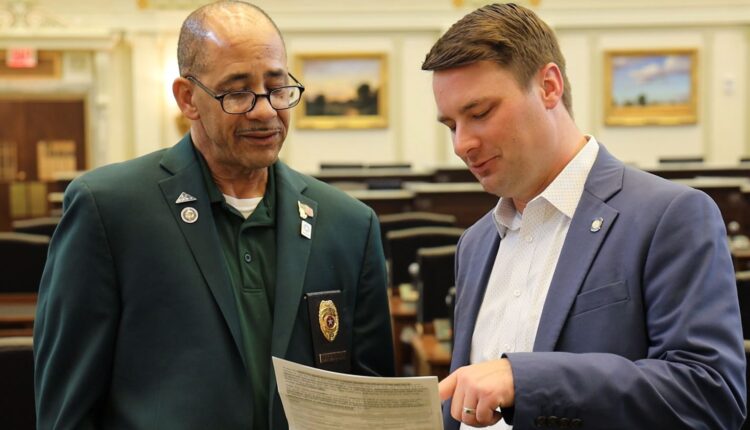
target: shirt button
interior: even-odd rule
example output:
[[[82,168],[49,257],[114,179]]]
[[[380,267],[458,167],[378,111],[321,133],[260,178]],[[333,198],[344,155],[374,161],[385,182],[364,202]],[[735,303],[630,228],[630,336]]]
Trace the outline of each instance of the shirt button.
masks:
[[[528,235],[525,237],[525,241],[528,243],[531,243],[533,241],[533,237],[532,235]]]
[[[516,297],[520,297],[521,293],[521,291],[517,289],[513,291],[514,296]]]
[[[511,345],[509,344],[505,344],[504,347],[505,351],[503,352],[511,352]]]
[[[252,258],[250,254],[249,253],[245,253],[243,258],[245,262],[250,263],[252,260]]]

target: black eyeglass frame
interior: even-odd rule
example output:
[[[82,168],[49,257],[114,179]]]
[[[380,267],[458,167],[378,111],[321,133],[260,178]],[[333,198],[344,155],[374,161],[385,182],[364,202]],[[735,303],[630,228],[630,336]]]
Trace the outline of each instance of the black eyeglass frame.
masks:
[[[243,115],[253,110],[258,101],[259,97],[264,97],[268,100],[271,107],[278,111],[292,108],[298,105],[302,98],[305,89],[304,85],[300,82],[289,72],[287,76],[291,77],[296,85],[287,85],[275,88],[268,92],[260,94],[250,90],[240,91],[229,91],[221,94],[217,94],[192,75],[185,75],[184,78],[194,83],[219,102],[222,109],[225,113],[232,115]],[[250,107],[243,112],[227,112],[224,106],[224,98],[232,94],[252,94],[254,97],[253,101]],[[276,108],[271,101],[271,95],[275,92],[287,88],[297,88],[300,92],[299,99],[293,104],[284,108]]]

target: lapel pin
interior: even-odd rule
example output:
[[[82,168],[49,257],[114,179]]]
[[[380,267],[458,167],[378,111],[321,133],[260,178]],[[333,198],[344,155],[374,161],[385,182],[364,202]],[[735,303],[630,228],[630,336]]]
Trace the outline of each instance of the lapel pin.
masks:
[[[314,216],[314,212],[312,208],[309,206],[305,204],[300,201],[298,201],[298,208],[299,214],[301,219],[307,219],[308,217],[312,218]]]
[[[192,207],[186,207],[184,208],[183,208],[180,215],[181,215],[181,219],[186,223],[190,224],[195,223],[198,219],[198,211]]]
[[[595,219],[592,222],[590,229],[591,232],[598,232],[601,228],[603,224],[603,217],[599,217]]]
[[[301,235],[308,239],[311,239],[312,229],[312,228],[311,224],[306,221],[303,220],[301,223]]]
[[[175,202],[176,204],[180,204],[188,202],[196,201],[197,199],[193,196],[185,192],[182,192],[179,196]]]

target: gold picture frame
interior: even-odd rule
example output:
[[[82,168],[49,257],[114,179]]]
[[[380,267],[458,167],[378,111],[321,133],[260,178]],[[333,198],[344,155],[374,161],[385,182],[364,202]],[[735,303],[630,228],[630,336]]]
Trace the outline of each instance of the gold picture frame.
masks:
[[[295,56],[295,77],[306,86],[302,101],[295,111],[296,126],[303,129],[384,128],[388,126],[387,97],[387,55],[383,53],[304,53]]]
[[[604,52],[605,74],[605,124],[628,126],[693,124],[697,122],[697,80],[698,54],[696,49],[655,49],[653,50],[613,50]]]

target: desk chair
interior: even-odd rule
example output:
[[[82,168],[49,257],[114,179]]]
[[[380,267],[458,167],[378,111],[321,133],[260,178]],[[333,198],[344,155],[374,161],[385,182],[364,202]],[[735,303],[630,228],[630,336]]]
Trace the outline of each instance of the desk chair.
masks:
[[[408,267],[417,261],[417,251],[422,248],[450,245],[456,245],[464,229],[452,227],[417,227],[401,230],[389,231],[386,235],[386,241],[390,250],[390,255],[388,259],[389,269],[389,279],[391,287],[397,288],[404,283],[412,283],[413,278]]]
[[[0,293],[37,293],[39,285],[46,260],[50,236],[10,232],[0,232],[0,262],[4,268],[0,276]]]
[[[379,215],[379,219],[381,230],[381,238],[384,248],[386,259],[390,256],[390,250],[386,238],[387,233],[391,231],[400,230],[418,227],[455,227],[456,219],[454,215],[441,214],[428,212],[404,212],[400,213]]]
[[[740,308],[743,334],[744,339],[750,339],[750,271],[741,271],[735,273],[737,285],[738,299]]]
[[[37,234],[49,236],[51,237],[60,221],[60,217],[42,217],[38,218],[34,218],[22,220],[17,220],[12,222],[12,230],[19,233]]]
[[[419,294],[419,299],[417,303],[417,323],[422,325],[430,323],[437,319],[448,319],[450,315],[450,309],[445,301],[450,289],[455,283],[454,269],[456,246],[450,245],[437,247],[422,248],[417,251],[417,262],[418,266],[417,287]]]
[[[14,430],[34,429],[36,425],[35,416],[34,383],[34,367],[32,347],[32,337],[14,337],[0,338],[0,390],[0,418],[3,429]]]

